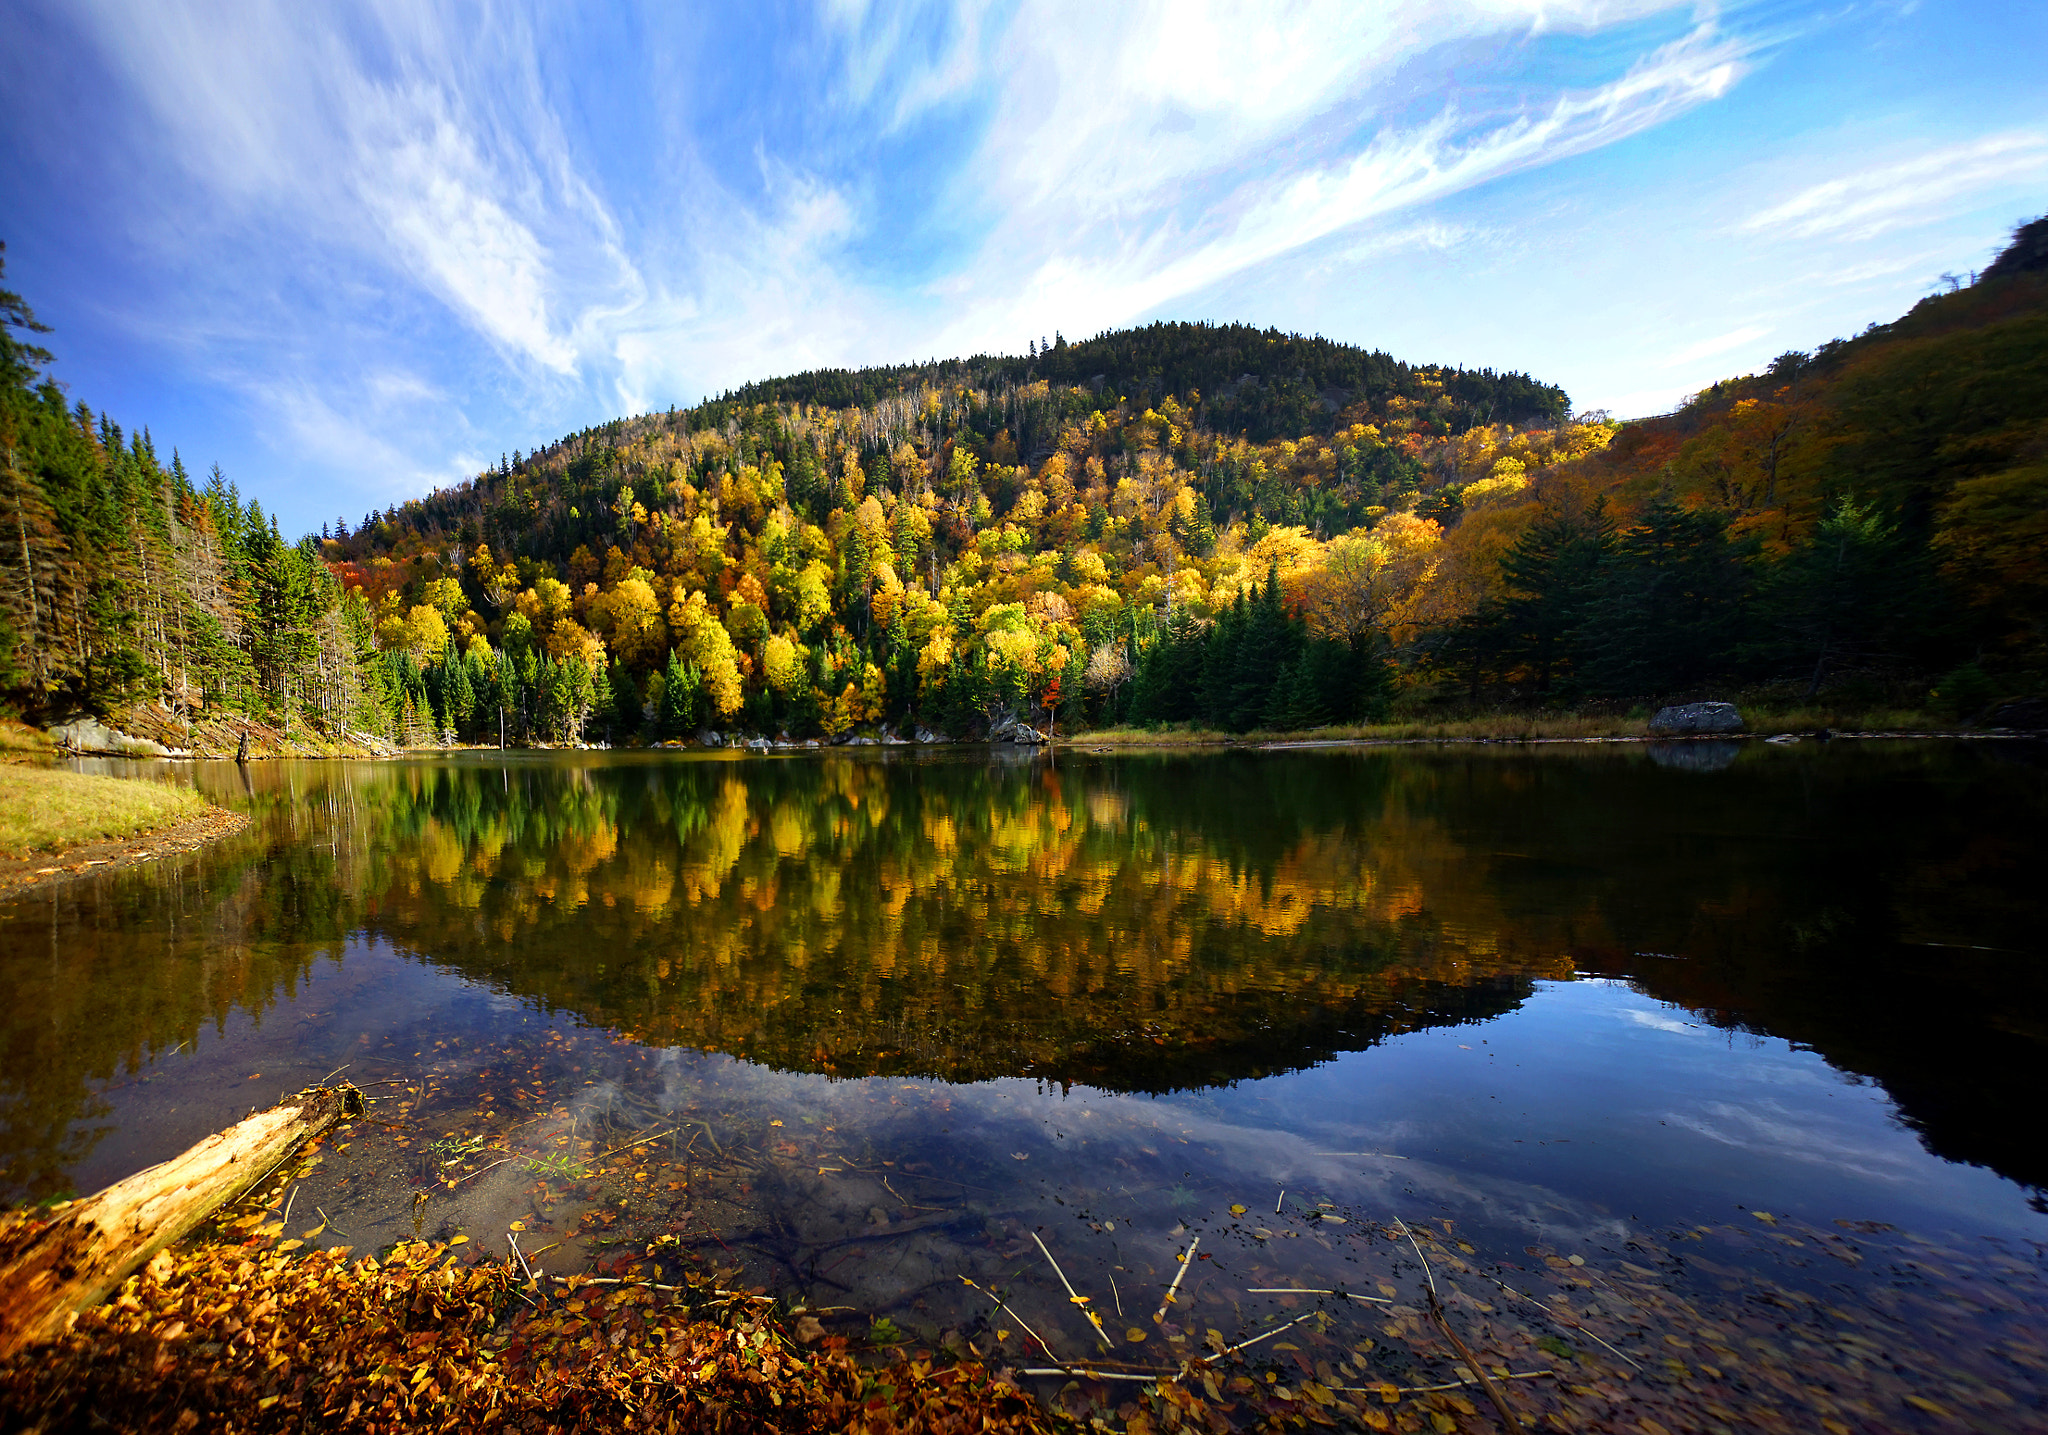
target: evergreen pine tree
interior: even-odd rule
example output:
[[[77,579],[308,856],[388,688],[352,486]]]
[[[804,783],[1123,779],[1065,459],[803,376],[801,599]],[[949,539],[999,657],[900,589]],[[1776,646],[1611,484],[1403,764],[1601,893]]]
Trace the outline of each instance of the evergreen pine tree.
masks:
[[[1728,670],[1743,613],[1744,573],[1727,533],[1727,515],[1711,509],[1687,510],[1666,492],[1650,500],[1639,525],[1622,535],[1611,558],[1602,565],[1596,620],[1589,635],[1589,677],[1596,690],[1616,697],[1650,697],[1686,691]]]

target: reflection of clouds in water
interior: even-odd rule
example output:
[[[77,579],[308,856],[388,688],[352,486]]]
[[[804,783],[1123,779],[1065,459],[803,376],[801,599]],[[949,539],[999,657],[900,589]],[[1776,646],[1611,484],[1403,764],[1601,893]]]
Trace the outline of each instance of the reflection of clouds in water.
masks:
[[[1774,1100],[1739,1106],[1728,1102],[1706,1102],[1695,1112],[1668,1112],[1663,1120],[1720,1144],[1784,1160],[1823,1165],[1875,1180],[1897,1182],[1911,1179],[1914,1153],[1883,1150],[1843,1130],[1838,1123],[1816,1121]]]
[[[1698,1024],[1680,1021],[1661,1012],[1633,1008],[1617,1013],[1624,1019],[1638,1025],[1660,1031],[1681,1034],[1697,1033],[1701,1030]]]

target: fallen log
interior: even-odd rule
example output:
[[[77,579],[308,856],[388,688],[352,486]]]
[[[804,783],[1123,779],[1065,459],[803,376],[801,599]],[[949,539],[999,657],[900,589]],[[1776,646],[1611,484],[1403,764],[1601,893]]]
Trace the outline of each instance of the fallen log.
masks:
[[[209,1214],[260,1182],[307,1140],[339,1121],[363,1114],[361,1091],[346,1083],[336,1088],[311,1088],[202,1141],[179,1156],[135,1174],[91,1196],[39,1210],[15,1213],[0,1221],[0,1358],[62,1333],[76,1313],[100,1302],[141,1264],[197,1227]]]

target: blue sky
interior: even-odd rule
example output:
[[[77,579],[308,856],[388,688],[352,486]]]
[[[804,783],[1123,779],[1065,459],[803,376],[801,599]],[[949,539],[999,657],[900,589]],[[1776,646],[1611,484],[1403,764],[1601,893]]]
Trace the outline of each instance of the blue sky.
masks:
[[[616,5],[0,0],[0,222],[9,278],[47,321],[69,391],[203,468],[215,461],[296,530],[405,499],[584,425],[804,368],[992,351],[1159,318],[1240,320],[1320,333],[1413,359],[1521,369],[1565,386],[1579,407],[1656,413],[1711,380],[1895,316],[1950,272],[1982,267],[2014,223],[2048,209],[2048,5],[1988,1],[1669,5],[1650,0],[1383,0],[1246,7],[1140,3]]]

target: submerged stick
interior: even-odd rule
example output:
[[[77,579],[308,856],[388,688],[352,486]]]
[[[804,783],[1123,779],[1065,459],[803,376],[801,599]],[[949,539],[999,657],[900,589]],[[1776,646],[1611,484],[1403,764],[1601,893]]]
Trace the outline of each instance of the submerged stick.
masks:
[[[1313,1317],[1317,1312],[1312,1311],[1273,1329],[1235,1344],[1219,1353],[1219,1358],[1239,1353],[1250,1346],[1283,1332]]]
[[[963,1276],[961,1278],[964,1283],[990,1297],[994,1302],[997,1309],[1009,1315],[1028,1336],[1039,1344],[1049,1358],[1057,1361],[1059,1358],[1042,1337],[1010,1309],[1002,1299],[993,1292],[980,1286],[970,1278]]]
[[[341,1120],[363,1115],[363,1097],[352,1084],[334,1088],[311,1088],[202,1141],[179,1156],[124,1179],[94,1195],[0,1222],[0,1358],[61,1332],[69,1317],[101,1300],[142,1263],[187,1234],[222,1205],[256,1186],[308,1140]]]
[[[1180,1265],[1166,1292],[1161,1305],[1153,1317],[1155,1325],[1162,1324],[1169,1307],[1175,1303],[1175,1293],[1191,1264],[1193,1255],[1201,1237],[1196,1236],[1191,1241],[1187,1250],[1178,1257]]]
[[[1402,1233],[1409,1241],[1422,1265],[1429,1290],[1428,1309],[1435,1323],[1472,1372],[1489,1397],[1505,1429],[1513,1432],[1522,1426],[1480,1363],[1449,1324],[1428,1261],[1412,1231],[1404,1222],[1396,1218]]]
[[[1521,1424],[1482,1365],[1451,1327],[1440,1300],[1432,1288],[1429,1303],[1429,1311],[1436,1324],[1462,1358],[1490,1399],[1504,1428],[1511,1432],[1521,1429]]]
[[[1499,1288],[1535,1306],[1557,1323],[1588,1337],[1639,1371],[1644,1369],[1638,1362],[1606,1341],[1574,1318],[1567,1318],[1541,1301],[1498,1280],[1493,1280]]]
[[[1105,1348],[1114,1348],[1103,1327],[1103,1323],[1098,1314],[1088,1309],[1089,1298],[1081,1296],[1068,1281],[1060,1267],[1036,1232],[1032,1232],[1032,1237],[1069,1293],[1070,1301],[1082,1311]]]

